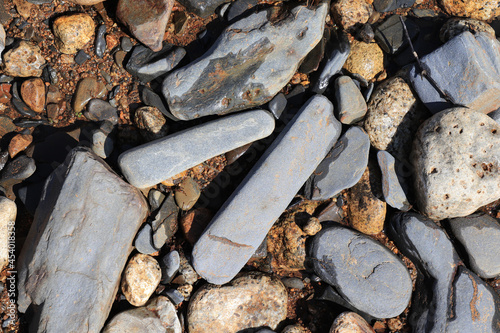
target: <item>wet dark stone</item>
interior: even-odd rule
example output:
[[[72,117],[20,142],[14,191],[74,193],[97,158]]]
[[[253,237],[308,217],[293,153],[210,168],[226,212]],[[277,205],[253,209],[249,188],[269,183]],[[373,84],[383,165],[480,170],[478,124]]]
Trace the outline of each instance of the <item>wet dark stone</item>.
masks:
[[[21,155],[8,163],[2,171],[0,179],[0,186],[7,188],[19,183],[31,176],[36,170],[35,160],[25,155]]]
[[[374,0],[373,5],[378,12],[389,12],[399,8],[408,8],[412,6],[415,2],[415,0]]]
[[[117,125],[118,121],[117,109],[107,102],[103,100],[99,99],[93,99],[88,102],[86,111],[84,113],[85,117],[90,120],[95,121],[103,121],[105,120]]]
[[[282,113],[285,109],[287,104],[287,99],[283,93],[279,93],[270,101],[268,105],[269,109],[276,119],[279,119]]]
[[[105,41],[106,26],[107,25],[103,24],[98,27],[97,32],[95,38],[95,51],[96,55],[99,59],[103,57],[106,50],[106,39]]]
[[[125,37],[121,37],[120,42],[120,46],[123,51],[128,52],[132,50],[133,46],[131,39],[129,37],[123,36]]]
[[[393,54],[397,52],[408,45],[408,44],[399,15],[392,15],[376,28],[375,33],[375,37],[379,45],[386,53]],[[415,39],[419,32],[419,28],[412,19],[404,17],[403,20],[407,28],[411,40]]]
[[[205,18],[213,14],[216,8],[229,0],[207,0],[203,1],[193,0],[179,0],[178,2],[186,8],[190,12],[192,12],[201,17]]]
[[[91,58],[84,50],[79,50],[75,56],[75,58],[74,59],[77,64],[80,65],[84,63]]]
[[[147,105],[150,106],[156,107],[161,113],[171,120],[175,121],[179,121],[179,119],[175,118],[168,110],[164,102],[163,101],[162,97],[157,94],[147,86],[142,86],[142,89],[140,89],[140,97],[142,102]]]
[[[30,119],[22,118],[18,118],[13,121],[16,126],[24,128],[35,127],[41,125],[49,125],[50,123],[47,119],[43,118],[39,119]]]
[[[372,27],[369,23],[366,23],[360,28],[357,35],[360,40],[366,43],[367,43],[371,42],[374,38],[375,37],[375,33]]]

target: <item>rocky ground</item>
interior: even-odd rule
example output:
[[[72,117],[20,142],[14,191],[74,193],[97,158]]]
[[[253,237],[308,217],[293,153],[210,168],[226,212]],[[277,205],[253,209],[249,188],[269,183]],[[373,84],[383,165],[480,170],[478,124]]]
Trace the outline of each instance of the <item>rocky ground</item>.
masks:
[[[81,0],[5,0],[0,9],[0,50],[2,57],[0,84],[0,316],[3,332],[279,332],[283,333],[328,332],[500,332],[500,38],[500,1],[400,0],[265,1]]]

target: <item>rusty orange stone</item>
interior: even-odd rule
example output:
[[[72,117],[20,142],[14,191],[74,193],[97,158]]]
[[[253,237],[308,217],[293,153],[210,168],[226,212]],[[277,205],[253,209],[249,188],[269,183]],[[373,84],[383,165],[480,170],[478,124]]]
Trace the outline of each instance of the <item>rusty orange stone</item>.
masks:
[[[8,147],[8,151],[11,158],[14,158],[19,152],[23,151],[32,143],[33,139],[32,135],[26,134],[16,134],[11,140]]]

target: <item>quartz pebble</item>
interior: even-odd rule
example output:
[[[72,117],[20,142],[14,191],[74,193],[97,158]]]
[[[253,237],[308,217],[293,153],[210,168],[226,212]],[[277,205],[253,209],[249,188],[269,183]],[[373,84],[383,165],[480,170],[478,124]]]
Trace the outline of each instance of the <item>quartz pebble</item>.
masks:
[[[95,26],[93,20],[88,14],[82,13],[76,13],[78,14],[65,15],[57,17],[54,21],[53,26],[53,30],[55,38],[55,44],[59,51],[65,54],[74,54],[81,49],[93,38]]]
[[[156,141],[134,148],[121,154],[119,158],[119,165],[124,175],[131,184],[140,188],[145,188],[156,184],[213,157],[248,143],[268,136],[274,130],[274,119],[267,111],[257,110],[237,114],[218,119],[204,124],[193,127],[182,132],[173,134]],[[205,144],[210,141],[210,145]]]
[[[16,77],[39,77],[42,75],[43,67],[46,62],[42,55],[39,47],[25,41],[21,41],[17,47],[13,48],[3,54],[3,66],[5,74]]]
[[[375,333],[374,329],[367,323],[365,319],[356,313],[352,312],[343,312],[336,318],[330,329],[329,333]]]
[[[345,62],[343,68],[349,72],[349,73],[358,74],[368,81],[374,80],[376,76],[384,70],[384,57],[383,52],[377,43],[368,43],[360,42],[355,40],[351,45],[351,49],[348,57]]]
[[[340,27],[341,26],[346,30],[352,27],[357,24],[363,24],[367,22],[373,12],[373,7],[370,2],[363,0],[340,0],[335,2],[332,6],[333,15],[336,22],[340,23]]]
[[[486,21],[492,18],[500,16],[500,0],[466,0],[462,1],[444,0],[440,0],[440,2],[447,13],[452,16],[465,17],[469,17],[474,19]]]
[[[121,289],[127,300],[134,306],[141,306],[145,304],[153,293],[160,282],[161,276],[161,271],[157,261],[151,256],[139,253],[132,257],[125,268],[121,284]]]
[[[335,143],[340,134],[341,124],[333,117],[333,106],[327,98],[317,94],[310,99],[287,125],[224,205],[224,209],[219,211],[196,244],[193,250],[193,264],[197,272],[210,283],[221,284],[228,282],[238,273],[262,242],[273,224],[285,209],[300,188]],[[283,164],[284,160],[294,161],[289,164]],[[261,192],[262,186],[267,187],[267,191]]]
[[[134,121],[136,125],[141,131],[142,136],[144,137],[146,141],[152,141],[166,136],[167,132],[166,119],[158,109],[152,106],[143,106],[136,110],[134,118]]]

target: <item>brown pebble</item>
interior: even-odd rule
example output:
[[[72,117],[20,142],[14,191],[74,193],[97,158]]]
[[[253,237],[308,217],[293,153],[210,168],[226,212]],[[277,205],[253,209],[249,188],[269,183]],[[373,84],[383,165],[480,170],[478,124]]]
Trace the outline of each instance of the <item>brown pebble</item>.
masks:
[[[10,92],[11,88],[11,84],[3,83],[5,84],[0,84],[0,103],[4,103],[3,104],[7,103],[11,100],[12,96]]]
[[[374,329],[359,315],[353,312],[343,312],[336,318],[330,329],[330,333],[375,333]]]
[[[181,228],[186,238],[190,244],[194,245],[201,235],[213,217],[213,213],[209,209],[201,207],[193,210],[188,213],[181,218],[180,223]]]
[[[95,26],[93,20],[88,14],[80,13],[76,14],[61,16],[55,19],[53,25],[53,29],[55,37],[55,44],[59,51],[66,54],[74,54],[84,47],[89,42],[90,42],[94,35]]]
[[[225,154],[226,159],[227,161],[227,165],[229,165],[233,163],[239,158],[249,149],[252,144],[253,143],[249,143],[245,145],[237,148],[226,153]]]
[[[123,69],[125,64],[124,63],[125,55],[126,57],[127,53],[121,50],[115,53],[114,58],[116,65],[121,69]]]
[[[19,152],[23,151],[32,143],[33,139],[32,135],[28,134],[16,134],[11,140],[8,147],[8,151],[11,158],[14,158]]]
[[[46,100],[47,104],[52,103],[56,103],[60,102],[63,98],[63,96],[58,87],[54,85],[50,85],[48,88]]]
[[[382,50],[377,43],[365,43],[354,40],[351,46],[351,50],[343,68],[351,73],[360,75],[369,81],[373,80],[378,74],[384,70],[384,55]]]
[[[175,192],[175,200],[179,208],[185,211],[189,210],[194,206],[201,194],[200,189],[198,185],[193,178],[187,177],[180,183],[179,187]]]
[[[0,138],[4,136],[6,134],[12,132],[16,130],[16,127],[13,122],[9,117],[4,116],[0,116]]]
[[[79,81],[77,86],[76,91],[73,97],[73,108],[75,112],[82,112],[84,108],[89,101],[94,98],[101,98],[108,92],[104,84],[96,79],[91,77],[83,79]]]
[[[31,10],[35,7],[35,5],[25,0],[13,0],[13,3],[16,7],[16,9],[20,16],[21,16],[25,19],[26,19],[30,18],[31,14]]]
[[[26,80],[22,83],[20,93],[21,91],[21,96],[25,103],[34,111],[39,113],[43,111],[45,107],[45,85],[42,79],[38,78],[34,78]]]

